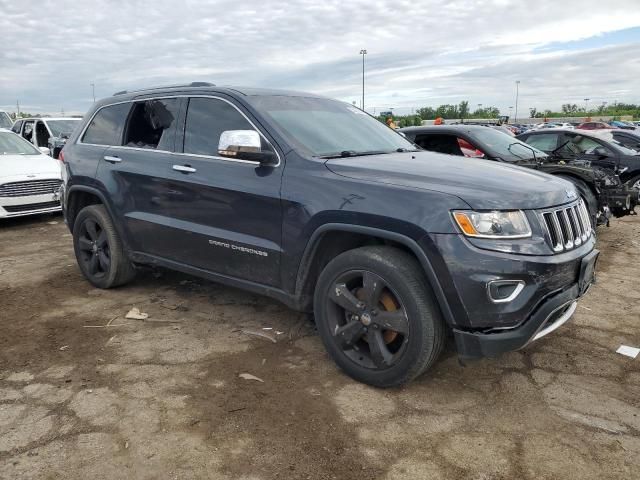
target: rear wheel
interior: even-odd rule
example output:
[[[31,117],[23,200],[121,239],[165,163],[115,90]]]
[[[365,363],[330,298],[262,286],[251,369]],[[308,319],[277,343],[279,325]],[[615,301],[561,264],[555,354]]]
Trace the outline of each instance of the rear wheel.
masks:
[[[363,247],[340,254],[328,264],[319,277],[314,298],[314,309],[317,326],[326,349],[342,370],[356,380],[379,387],[388,387],[406,383],[419,375],[433,364],[441,352],[445,341],[445,327],[432,293],[427,286],[427,280],[415,259],[407,253],[392,247]]]
[[[109,288],[121,285],[132,280],[135,275],[135,270],[125,253],[121,240],[108,213],[103,205],[91,205],[82,209],[76,217],[73,230],[74,250],[80,270],[90,283],[99,288]]]

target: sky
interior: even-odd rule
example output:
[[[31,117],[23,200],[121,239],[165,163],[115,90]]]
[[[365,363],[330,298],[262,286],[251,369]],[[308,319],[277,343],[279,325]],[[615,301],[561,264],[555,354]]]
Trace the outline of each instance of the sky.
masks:
[[[410,0],[238,0],[184,1],[108,0],[92,1],[0,0],[0,109],[14,111],[19,100],[21,110],[33,113],[84,113],[93,103],[93,88],[98,99],[124,89],[204,81],[225,85],[279,88],[313,92],[360,105],[362,90],[362,57],[359,50],[365,48],[365,109],[372,113],[391,109],[400,115],[418,108],[468,100],[473,110],[478,104],[497,106],[506,115],[515,104],[517,79],[519,83],[518,107],[521,114],[531,108],[559,110],[562,103],[584,104],[587,97],[592,105],[615,101],[640,103],[640,0],[529,0]]]

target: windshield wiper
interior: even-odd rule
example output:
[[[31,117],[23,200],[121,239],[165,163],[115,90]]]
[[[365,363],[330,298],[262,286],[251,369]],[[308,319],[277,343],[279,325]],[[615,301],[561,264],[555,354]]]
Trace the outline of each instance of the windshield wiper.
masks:
[[[559,151],[569,144],[571,141],[572,140],[567,140],[567,141],[555,149],[550,152],[550,155],[555,155],[559,153]]]
[[[362,151],[360,152],[352,150],[346,150],[339,153],[320,156],[317,158],[326,159],[345,158],[372,155],[378,155],[380,154],[391,153],[386,151]]]

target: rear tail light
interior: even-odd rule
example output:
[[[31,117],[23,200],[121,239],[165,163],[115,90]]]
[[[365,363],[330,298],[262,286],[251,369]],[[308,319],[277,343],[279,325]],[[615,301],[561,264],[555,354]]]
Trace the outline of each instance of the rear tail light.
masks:
[[[64,153],[62,149],[59,153],[58,158],[59,161],[63,163],[64,163]]]

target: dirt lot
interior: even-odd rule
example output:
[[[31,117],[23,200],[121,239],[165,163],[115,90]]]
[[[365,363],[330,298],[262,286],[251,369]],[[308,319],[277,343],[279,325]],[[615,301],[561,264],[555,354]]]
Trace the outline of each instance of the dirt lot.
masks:
[[[70,236],[59,215],[2,222],[0,226],[0,478],[270,479],[274,478],[317,479],[385,478],[390,479],[567,479],[640,478],[640,362],[614,353],[619,344],[640,346],[640,217],[629,217],[600,232],[599,282],[580,304],[573,322],[523,351],[460,367],[451,347],[433,370],[404,389],[378,390],[359,385],[340,373],[327,357],[309,319],[270,300],[168,271],[144,271],[132,285],[112,291],[95,290],[81,277],[73,256]],[[150,314],[147,321],[123,319],[132,306]],[[275,341],[246,334],[243,330],[271,334]],[[264,381],[240,379],[243,373],[250,373]]]

